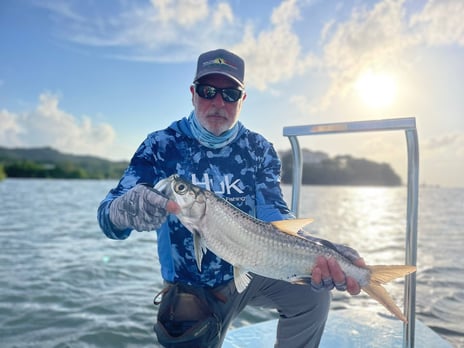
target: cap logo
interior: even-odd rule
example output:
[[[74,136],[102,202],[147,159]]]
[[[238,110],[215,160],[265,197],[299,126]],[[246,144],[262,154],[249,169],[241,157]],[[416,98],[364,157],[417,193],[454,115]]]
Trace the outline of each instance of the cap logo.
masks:
[[[219,65],[224,65],[230,68],[237,70],[237,67],[229,63],[223,58],[219,57],[220,58],[215,58],[215,59],[203,62],[203,67],[216,64]]]

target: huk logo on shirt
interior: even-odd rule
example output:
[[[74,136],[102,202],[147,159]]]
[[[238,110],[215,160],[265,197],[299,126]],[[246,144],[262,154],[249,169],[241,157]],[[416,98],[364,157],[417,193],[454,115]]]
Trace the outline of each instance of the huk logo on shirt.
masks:
[[[223,180],[219,183],[215,182],[211,179],[207,173],[204,173],[202,179],[204,180],[199,180],[195,174],[192,174],[192,183],[215,193],[219,195],[223,195],[225,194],[229,195],[233,192],[240,193],[238,194],[243,194],[244,192],[238,185],[241,180],[239,179],[233,180],[233,175],[225,175]]]

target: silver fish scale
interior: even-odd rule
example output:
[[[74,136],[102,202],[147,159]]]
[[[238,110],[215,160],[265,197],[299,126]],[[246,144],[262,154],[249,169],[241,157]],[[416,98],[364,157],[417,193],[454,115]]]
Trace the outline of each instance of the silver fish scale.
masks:
[[[196,192],[196,198],[206,202],[204,214],[199,214],[197,221],[190,215],[185,223],[182,214],[177,215],[187,228],[196,230],[204,240],[205,244],[211,251],[236,267],[268,277],[290,281],[303,277],[309,277],[316,258],[321,255],[336,258],[345,273],[356,279],[361,284],[367,284],[369,280],[369,270],[357,267],[333,249],[310,240],[290,235],[280,231],[271,224],[256,219],[246,214],[229,203],[208,191],[203,191],[200,193]]]
[[[181,206],[176,216],[193,235],[196,261],[201,270],[202,253],[209,249],[218,256],[234,266],[234,279],[238,292],[244,291],[251,278],[245,273],[249,272],[276,279],[299,283],[308,283],[312,269],[318,256],[336,259],[346,275],[355,279],[366,293],[383,305],[398,318],[406,323],[407,319],[382,285],[387,282],[416,271],[416,267],[412,265],[378,265],[362,268],[355,265],[338,251],[330,242],[311,237],[283,231],[287,222],[283,221],[275,225],[258,220],[246,214],[223,199],[210,192],[183,180],[177,174],[160,181],[155,187]],[[296,224],[288,223],[289,227]]]

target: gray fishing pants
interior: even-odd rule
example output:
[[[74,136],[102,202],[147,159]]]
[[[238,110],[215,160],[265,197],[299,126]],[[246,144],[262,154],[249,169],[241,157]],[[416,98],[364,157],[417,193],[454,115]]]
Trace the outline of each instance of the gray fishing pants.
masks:
[[[247,305],[276,309],[280,315],[278,323],[275,348],[307,348],[318,347],[321,339],[329,311],[331,295],[329,291],[314,292],[309,285],[296,285],[285,282],[254,275],[251,283],[243,293],[238,294],[232,282],[218,291],[218,295],[227,300],[219,305],[223,319],[222,343],[225,337],[227,329],[230,324]]]

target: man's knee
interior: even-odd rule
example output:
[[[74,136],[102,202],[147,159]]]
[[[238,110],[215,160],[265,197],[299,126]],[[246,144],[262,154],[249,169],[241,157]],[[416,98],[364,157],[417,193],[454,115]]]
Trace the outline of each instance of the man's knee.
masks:
[[[326,318],[330,307],[331,295],[329,291],[315,292],[308,286],[300,285],[294,285],[299,287],[303,287],[306,289],[298,289],[297,293],[288,296],[288,300],[280,306],[279,311],[280,315],[284,317],[305,317],[305,316],[322,318],[324,321]]]
[[[330,292],[326,291],[316,293],[310,290],[303,296],[298,297],[291,301],[287,306],[283,305],[279,310],[280,317],[277,332],[277,341],[275,347],[318,347],[324,330],[330,306],[330,301],[331,297]]]

